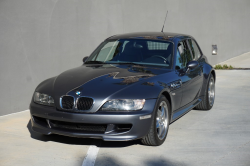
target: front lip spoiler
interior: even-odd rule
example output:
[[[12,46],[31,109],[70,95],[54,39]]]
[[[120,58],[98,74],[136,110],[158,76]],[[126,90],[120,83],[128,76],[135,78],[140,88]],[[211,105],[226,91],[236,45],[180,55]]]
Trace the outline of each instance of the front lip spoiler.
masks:
[[[128,141],[136,139],[139,139],[135,136],[124,136],[114,135],[96,134],[91,134],[75,133],[62,131],[50,129],[44,128],[44,127],[37,124],[32,120],[32,129],[34,132],[46,135],[56,134],[65,136],[81,138],[86,138],[101,139],[105,141]],[[125,133],[120,133],[123,134]]]

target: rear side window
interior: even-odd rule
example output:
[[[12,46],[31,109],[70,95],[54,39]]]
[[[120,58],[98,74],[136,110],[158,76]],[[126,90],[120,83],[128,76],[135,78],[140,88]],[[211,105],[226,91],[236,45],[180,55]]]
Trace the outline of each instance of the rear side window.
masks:
[[[157,42],[151,41],[147,41],[148,49],[149,50],[167,50],[167,49],[169,45],[169,43]]]
[[[200,58],[201,54],[201,53],[198,47],[196,42],[192,39],[187,40],[189,41],[189,46],[190,44],[191,50],[192,51],[194,58],[193,56],[193,60],[196,60]]]

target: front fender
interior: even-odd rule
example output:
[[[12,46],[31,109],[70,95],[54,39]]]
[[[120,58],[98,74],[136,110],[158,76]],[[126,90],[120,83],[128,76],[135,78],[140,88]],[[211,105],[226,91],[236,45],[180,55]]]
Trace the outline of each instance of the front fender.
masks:
[[[54,97],[54,82],[56,78],[57,77],[54,77],[47,79],[42,82],[36,87],[35,91],[42,93],[48,94],[53,97]]]
[[[153,80],[149,80],[144,82],[140,82],[132,86],[130,86],[110,96],[109,95],[109,99],[157,99],[156,102],[156,104],[161,95],[164,95],[169,101],[171,105],[171,110],[174,103],[173,97],[171,94],[168,84],[164,83],[160,82],[162,81],[156,81],[155,79]]]
[[[108,98],[112,99],[150,99],[154,98],[154,99],[158,98],[159,94],[164,88],[159,85],[160,84],[156,82],[152,82],[146,81],[148,82],[140,82],[131,86],[129,86],[126,88],[122,89],[122,90],[117,92],[113,94]]]

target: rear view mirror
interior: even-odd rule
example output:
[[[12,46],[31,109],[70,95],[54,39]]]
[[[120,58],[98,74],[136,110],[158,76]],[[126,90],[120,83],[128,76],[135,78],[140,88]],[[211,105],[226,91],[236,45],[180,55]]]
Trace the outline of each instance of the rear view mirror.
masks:
[[[88,58],[88,56],[87,56],[83,58],[83,63],[85,63]]]

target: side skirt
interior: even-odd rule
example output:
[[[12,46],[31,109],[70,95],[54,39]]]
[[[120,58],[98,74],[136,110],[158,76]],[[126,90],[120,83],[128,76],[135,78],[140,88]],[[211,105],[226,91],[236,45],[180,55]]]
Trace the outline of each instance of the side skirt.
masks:
[[[188,104],[183,107],[179,108],[178,110],[174,111],[174,113],[172,117],[171,123],[172,123],[179,118],[191,110],[203,100],[199,99],[196,99],[198,100],[195,100]]]

